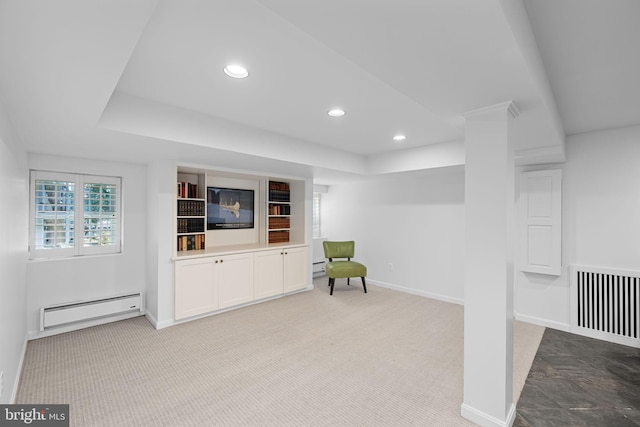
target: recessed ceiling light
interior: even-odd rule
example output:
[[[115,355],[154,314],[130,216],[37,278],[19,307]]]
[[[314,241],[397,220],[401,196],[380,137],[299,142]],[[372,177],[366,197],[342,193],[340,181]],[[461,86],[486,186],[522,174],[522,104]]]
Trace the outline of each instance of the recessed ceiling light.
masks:
[[[248,73],[247,69],[239,65],[231,64],[227,65],[224,69],[225,74],[233,78],[234,78],[240,79],[248,77]]]
[[[328,115],[334,117],[340,117],[345,115],[346,113],[344,110],[340,109],[333,109],[327,112]]]
[[[393,141],[397,142],[401,142],[405,140],[406,140],[406,136],[401,134],[400,134],[393,136]]]

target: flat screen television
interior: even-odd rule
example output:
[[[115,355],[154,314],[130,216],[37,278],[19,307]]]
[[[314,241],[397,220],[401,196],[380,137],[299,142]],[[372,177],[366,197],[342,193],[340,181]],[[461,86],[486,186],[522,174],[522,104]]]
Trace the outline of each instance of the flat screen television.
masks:
[[[207,230],[230,229],[247,229],[254,228],[254,190],[225,188],[219,187],[207,187]]]

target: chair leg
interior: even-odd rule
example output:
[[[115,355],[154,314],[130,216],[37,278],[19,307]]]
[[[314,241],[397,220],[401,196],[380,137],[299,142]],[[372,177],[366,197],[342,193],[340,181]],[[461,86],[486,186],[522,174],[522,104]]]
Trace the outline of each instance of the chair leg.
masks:
[[[333,293],[335,281],[335,278],[331,278],[330,280],[329,278],[330,286],[330,295],[334,294]]]
[[[350,285],[350,278],[347,278],[347,285]]]
[[[361,277],[364,290],[364,293],[368,293],[367,292],[366,286],[365,279],[364,277]]]
[[[331,278],[329,278],[328,281],[328,286],[332,285],[331,284]]]

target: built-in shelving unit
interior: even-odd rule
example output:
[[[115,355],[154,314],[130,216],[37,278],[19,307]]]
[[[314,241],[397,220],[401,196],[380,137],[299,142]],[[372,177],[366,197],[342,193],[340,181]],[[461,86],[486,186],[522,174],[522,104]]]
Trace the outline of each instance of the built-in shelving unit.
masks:
[[[305,210],[305,179],[286,179],[275,176],[264,176],[205,169],[186,166],[177,166],[177,201],[175,215],[175,256],[182,258],[201,254],[196,251],[202,251],[206,254],[223,252],[229,247],[267,247],[306,244],[306,226],[307,222]],[[215,199],[209,200],[211,189],[217,188],[232,191],[253,191],[255,195],[253,211],[255,216],[251,227],[216,227],[214,221],[220,218],[214,211],[208,212],[216,203]]]
[[[238,172],[205,169],[197,167],[177,166],[178,185],[175,217],[176,243],[174,278],[174,319],[179,320],[206,315],[303,290],[310,285],[310,263],[306,235],[308,221],[305,207],[307,182],[303,179],[287,179],[277,176],[271,177]],[[215,208],[220,205],[217,190],[220,194],[224,191],[253,194],[253,204],[246,203],[240,206],[252,206],[253,216],[252,226],[234,227],[215,227],[223,217]],[[245,225],[250,222],[239,212],[236,216]],[[223,219],[233,225],[234,218],[227,215]]]
[[[289,183],[277,181],[268,181],[268,216],[267,221],[268,239],[268,243],[284,243],[289,242],[290,238],[291,220],[291,195]]]
[[[205,185],[204,176],[200,174],[178,173],[177,192],[176,219],[176,250],[179,252],[197,250],[204,250],[206,246],[206,237],[205,233],[206,225],[206,201],[203,196],[205,189]]]

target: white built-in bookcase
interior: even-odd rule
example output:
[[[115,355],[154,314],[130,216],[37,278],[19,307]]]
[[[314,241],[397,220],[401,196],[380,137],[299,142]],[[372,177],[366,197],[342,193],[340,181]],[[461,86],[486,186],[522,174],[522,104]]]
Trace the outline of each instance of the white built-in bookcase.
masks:
[[[305,180],[271,176],[266,176],[184,167],[177,168],[175,227],[175,252],[178,257],[200,253],[197,251],[219,250],[225,247],[235,247],[245,245],[249,247],[263,247],[306,244],[306,234],[307,220],[305,216]],[[254,190],[254,229],[244,229],[207,230],[206,217],[206,187],[218,187]],[[184,186],[193,190],[193,194],[184,193]],[[194,241],[198,244],[191,243],[185,244],[185,240]],[[274,186],[285,190],[273,191]]]
[[[306,180],[179,167],[177,172],[174,253],[174,322],[210,315],[225,310],[259,302],[311,288],[310,257],[307,242]],[[240,228],[226,227],[207,230],[207,187],[253,191],[253,227]],[[235,203],[221,203],[223,196],[220,190],[216,209],[232,211],[241,209],[241,204],[235,209]],[[185,234],[196,243],[184,246]],[[185,219],[191,222],[193,229],[184,230]],[[180,210],[180,204],[185,204],[190,209]],[[236,202],[247,194],[240,195],[236,193]],[[226,212],[226,221],[233,220]],[[205,206],[204,212],[200,211],[199,206]],[[239,222],[246,224],[248,220],[244,219]],[[229,201],[233,195],[228,194]]]

